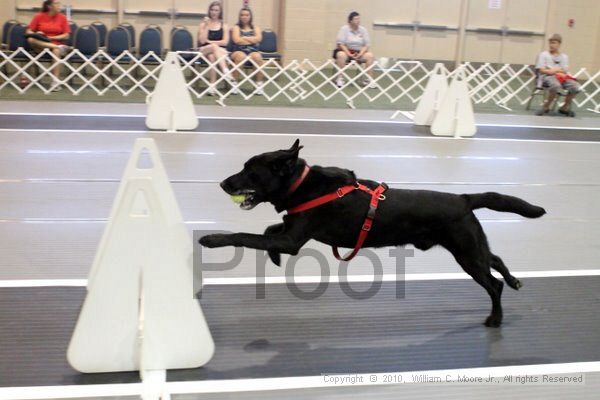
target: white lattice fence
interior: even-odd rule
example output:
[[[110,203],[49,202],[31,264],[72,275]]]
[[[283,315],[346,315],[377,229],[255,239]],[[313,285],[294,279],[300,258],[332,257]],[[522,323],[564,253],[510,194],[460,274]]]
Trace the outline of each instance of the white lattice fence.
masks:
[[[227,57],[223,58],[230,71],[225,75],[218,66],[219,60],[211,62],[197,52],[178,52],[179,57],[190,90],[198,99],[212,94],[222,106],[230,96],[240,96],[247,101],[261,93],[269,102],[280,98],[290,102],[315,98],[326,101],[336,98],[343,98],[350,107],[354,107],[355,101],[381,102],[393,105],[401,101],[415,103],[420,99],[432,68],[419,61],[398,61],[384,68],[376,63],[368,68],[360,68],[353,61],[340,70],[332,59],[319,64],[308,60],[295,60],[283,65],[271,59],[258,66],[249,56],[242,64],[236,65]],[[33,54],[20,49],[14,52],[0,52],[0,91],[11,88],[22,94],[34,89],[48,94],[58,85],[75,95],[90,90],[101,96],[115,90],[125,97],[135,92],[142,92],[147,95],[152,92],[164,60],[152,52],[140,57],[127,51],[117,56],[111,56],[102,50],[88,57],[76,50],[59,60],[48,50],[38,54]],[[534,87],[535,73],[530,65],[500,65],[463,63],[469,91],[475,104],[493,104],[505,108],[523,106],[528,100]],[[600,105],[600,71],[593,74],[582,68],[574,74],[582,83],[583,92],[574,101],[576,105],[598,112]],[[58,65],[62,66],[62,72],[59,83],[55,82],[51,71]],[[259,87],[255,78],[260,71],[264,76],[264,86]],[[216,71],[216,83],[211,87],[210,76],[211,71]],[[369,69],[373,69],[373,85],[369,85],[368,75]],[[342,76],[344,82],[341,87],[336,86],[337,76]],[[230,84],[233,73],[238,77],[238,84]],[[458,70],[446,71],[451,78]]]

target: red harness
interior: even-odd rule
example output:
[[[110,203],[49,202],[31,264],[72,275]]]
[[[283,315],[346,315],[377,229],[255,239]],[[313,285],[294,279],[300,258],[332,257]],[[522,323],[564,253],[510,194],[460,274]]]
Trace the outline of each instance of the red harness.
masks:
[[[345,257],[341,257],[336,246],[332,246],[333,253],[336,258],[341,261],[348,261],[354,258],[364,243],[372,226],[375,217],[379,202],[385,200],[384,192],[389,188],[385,183],[380,184],[374,191],[366,186],[356,182],[354,185],[349,185],[338,188],[336,192],[324,195],[314,199],[291,208],[287,210],[288,215],[302,212],[341,198],[347,194],[357,190],[371,194],[370,206],[354,249]],[[301,177],[293,183],[288,192],[288,195],[292,194],[301,184],[310,170],[306,165]]]

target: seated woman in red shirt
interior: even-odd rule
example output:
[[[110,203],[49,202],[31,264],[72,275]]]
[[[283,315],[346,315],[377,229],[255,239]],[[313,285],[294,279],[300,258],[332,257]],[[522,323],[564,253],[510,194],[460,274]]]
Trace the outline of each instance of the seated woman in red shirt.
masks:
[[[30,35],[36,33],[40,34],[51,40],[49,42],[32,37],[28,37],[28,42],[33,49],[37,51],[42,51],[47,48],[50,49],[59,58],[65,55],[69,47],[63,44],[70,37],[70,28],[65,15],[61,13],[61,5],[59,0],[44,0],[42,6],[42,11],[34,16],[26,31],[26,35]],[[60,63],[54,69],[55,80],[53,88],[58,90],[60,87],[59,75],[60,77]]]

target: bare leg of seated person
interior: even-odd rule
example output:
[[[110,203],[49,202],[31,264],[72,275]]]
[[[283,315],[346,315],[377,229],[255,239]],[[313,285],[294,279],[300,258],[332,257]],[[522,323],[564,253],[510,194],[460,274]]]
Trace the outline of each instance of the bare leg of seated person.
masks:
[[[263,81],[264,77],[260,69],[258,69],[255,75],[255,80],[257,84],[256,96],[257,95],[262,95],[264,94],[263,87],[264,82]],[[259,68],[263,64],[263,60],[262,55],[258,52],[253,52],[249,54],[251,59]]]
[[[209,90],[208,94],[211,95],[216,94],[216,90],[215,85],[217,74],[216,67],[214,64],[216,60],[215,54],[214,53],[210,53],[205,55],[206,59],[213,65],[209,66],[209,70],[208,70],[210,86],[209,85]]]
[[[239,68],[232,72],[233,77],[235,82],[234,85],[235,85],[233,89],[232,94],[237,94],[239,93],[239,89],[237,87],[237,83],[240,79],[240,70],[242,67],[241,63],[242,64],[247,55],[244,52],[240,51],[236,51],[231,54],[231,58],[234,64],[236,64],[237,68]]]
[[[336,54],[336,64],[337,66],[340,70],[344,68],[349,58],[347,54],[343,51],[338,51]],[[335,78],[336,84],[338,87],[342,87],[345,83],[343,77],[341,73],[339,73]]]
[[[53,43],[41,41],[33,38],[28,38],[27,40],[32,49],[38,52],[48,49],[58,58],[62,58],[66,53],[68,46],[64,45],[57,45]],[[54,91],[60,90],[60,74],[63,66],[59,63],[57,63],[53,70],[54,80],[52,87]]]
[[[224,56],[227,54],[225,50],[213,43],[203,46],[199,49],[203,56],[212,64],[217,62],[223,74],[227,76],[229,73],[229,69],[227,65],[227,62]],[[211,88],[209,90],[209,94],[213,94],[216,93],[216,88],[213,88],[217,78],[217,74],[216,67],[209,67],[209,80],[211,84]]]
[[[227,61],[228,51],[221,47],[217,47],[215,54],[215,55],[218,61],[218,64],[226,80],[231,84],[233,84],[233,78],[231,75]]]
[[[562,84],[563,89],[569,92],[565,98],[565,102],[559,110],[559,114],[560,113],[566,116],[573,117],[575,116],[575,112],[571,110],[572,101],[576,95],[581,91],[580,86],[578,82],[571,80],[567,80]]]
[[[537,112],[536,114],[541,116],[547,114],[549,111],[551,106],[555,100],[558,92],[562,87],[556,77],[552,76],[546,76],[543,81],[543,85],[548,88],[548,96],[546,100],[543,104],[542,109]]]
[[[374,74],[373,71],[372,66],[374,62],[374,55],[370,52],[366,52],[363,56],[360,61],[365,63],[365,68],[367,68],[367,73],[369,78],[365,78],[362,83],[372,89],[377,87],[376,86],[376,85],[373,78]]]

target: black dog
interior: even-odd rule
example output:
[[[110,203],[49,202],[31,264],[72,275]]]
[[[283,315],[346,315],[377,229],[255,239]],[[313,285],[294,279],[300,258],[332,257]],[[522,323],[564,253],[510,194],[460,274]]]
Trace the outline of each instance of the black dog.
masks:
[[[501,295],[504,284],[490,274],[490,267],[499,272],[510,287],[517,290],[523,285],[512,275],[499,257],[491,253],[482,227],[472,210],[485,207],[496,211],[516,213],[527,218],[537,218],[545,214],[545,210],[518,198],[496,193],[466,194],[454,194],[422,190],[389,189],[385,193],[385,200],[381,201],[364,247],[402,246],[409,243],[422,251],[439,244],[450,251],[461,266],[475,281],[485,288],[492,300],[492,310],[485,322],[485,326],[498,327],[502,320]],[[279,212],[335,191],[340,187],[360,183],[373,190],[378,186],[377,182],[357,179],[352,171],[333,167],[312,166],[298,188],[290,195],[290,187],[298,181],[305,170],[306,162],[297,156],[301,147],[297,139],[291,148],[257,155],[246,162],[242,171],[224,180],[220,185],[229,195],[244,195],[245,199],[239,206],[247,211],[262,202],[271,202]],[[245,233],[208,235],[201,238],[200,243],[206,247],[240,246],[268,251],[271,260],[279,266],[281,253],[295,255],[310,238],[332,246],[354,248],[369,208],[369,195],[357,190],[331,202],[303,212],[283,216],[283,223],[269,226],[263,235]]]

